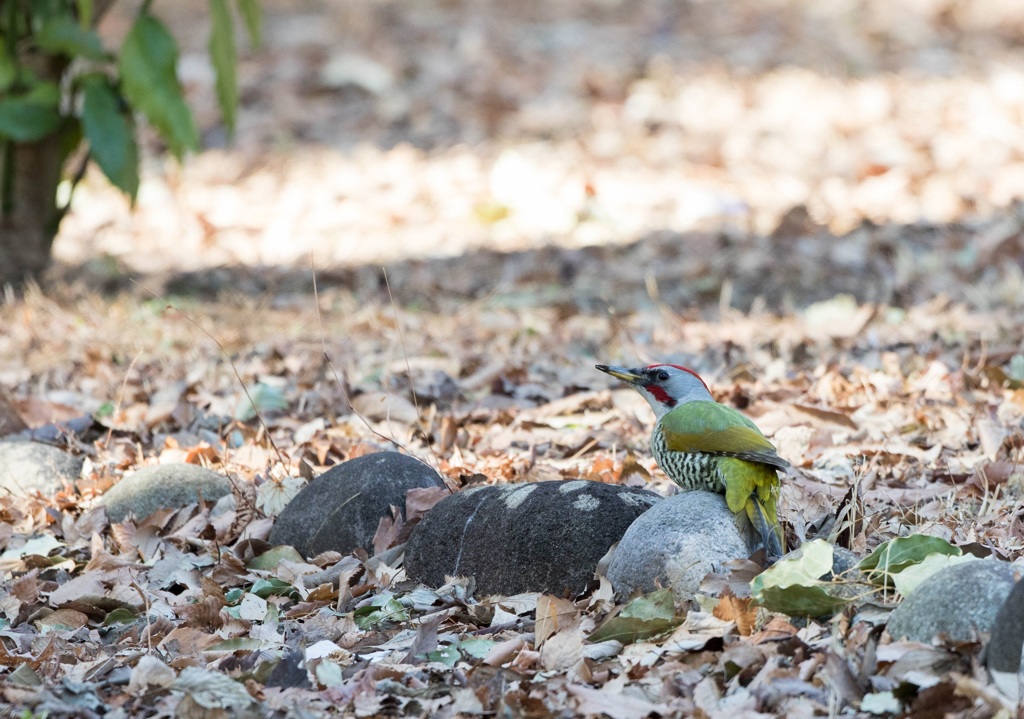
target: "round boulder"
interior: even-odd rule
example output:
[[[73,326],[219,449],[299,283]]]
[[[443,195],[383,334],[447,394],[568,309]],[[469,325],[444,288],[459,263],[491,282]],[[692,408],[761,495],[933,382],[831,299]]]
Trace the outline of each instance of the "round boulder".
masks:
[[[662,498],[650,491],[582,480],[477,487],[449,496],[434,506],[413,531],[406,548],[405,566],[408,577],[434,587],[444,584],[446,576],[473,576],[480,594],[514,594],[523,592],[580,593],[592,578],[598,562],[635,519]]]
[[[231,485],[227,478],[210,469],[188,463],[171,463],[144,466],[128,474],[101,497],[98,504],[105,507],[107,515],[112,522],[122,522],[130,514],[138,519],[142,519],[161,509],[178,509],[200,500],[212,503],[231,492]]]
[[[952,565],[940,570],[925,580],[893,610],[887,623],[888,632],[895,640],[905,637],[912,641],[930,643],[936,637],[942,635],[955,642],[968,642],[978,634],[991,631],[997,614],[1010,593],[1017,577],[1014,565],[994,559],[982,559]]]
[[[445,487],[442,478],[428,465],[412,457],[391,450],[362,456],[336,465],[306,485],[289,503],[278,517],[269,536],[269,542],[274,545],[290,545],[306,558],[331,550],[347,554],[361,547],[372,553],[372,541],[382,517],[391,517],[391,506],[398,507],[404,517],[407,491],[414,488]]]
[[[1021,688],[1019,684],[1019,674],[1022,645],[1024,641],[1024,581],[1017,581],[996,616],[991,631],[991,639],[985,651],[986,665],[995,685],[1008,697],[1017,703],[1021,697]]]
[[[757,540],[752,530],[745,537],[737,527],[735,515],[730,511],[722,495],[704,491],[687,491],[666,499],[638,518],[626,531],[610,562],[608,576],[618,596],[624,600],[636,591],[651,592],[660,587],[671,587],[677,604],[692,600],[705,576],[713,571],[721,571],[725,562],[747,557],[756,549]]]
[[[54,446],[38,442],[26,441],[0,441],[0,492],[17,497],[25,497],[32,492],[37,491],[45,495],[51,495],[64,488],[65,484],[72,484],[80,476],[83,463],[82,458],[73,456]]]

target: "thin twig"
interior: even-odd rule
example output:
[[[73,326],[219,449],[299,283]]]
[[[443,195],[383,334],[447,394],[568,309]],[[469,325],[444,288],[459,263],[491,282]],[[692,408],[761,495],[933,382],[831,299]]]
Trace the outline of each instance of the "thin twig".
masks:
[[[402,444],[395,439],[388,437],[374,428],[368,420],[359,412],[355,408],[345,385],[342,381],[329,355],[325,338],[322,316],[319,304],[318,288],[312,254],[310,255],[310,263],[315,306],[322,348],[323,359],[331,371],[338,386],[342,393],[349,408],[355,416],[359,418],[371,433],[403,450],[408,451]]]
[[[213,341],[227,361],[233,372],[250,404],[267,440],[277,455],[283,467],[287,468],[288,464],[285,460],[283,455],[274,442],[268,427],[234,363],[226,349],[218,339],[187,314],[156,293],[132,278],[131,282],[152,296],[165,304],[165,309],[173,310],[202,332]]]
[[[422,426],[423,420],[423,414],[420,408],[411,370],[411,366],[405,344],[404,337],[396,306],[387,274],[386,268],[382,266],[382,271],[392,309],[407,370],[407,374],[410,390],[414,405],[420,425],[420,430],[424,435],[425,444],[434,458],[436,464],[440,467],[440,461],[433,449]]]

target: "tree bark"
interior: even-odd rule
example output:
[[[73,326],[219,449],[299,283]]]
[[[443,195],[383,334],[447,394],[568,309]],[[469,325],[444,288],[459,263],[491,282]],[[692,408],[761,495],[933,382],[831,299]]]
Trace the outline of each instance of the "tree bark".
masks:
[[[58,208],[56,195],[64,163],[72,149],[65,122],[58,130],[36,142],[18,143],[0,140],[0,292],[5,285],[19,286],[29,279],[37,279],[50,264],[52,246],[65,208]],[[32,52],[19,55],[18,62],[28,67],[39,77],[59,83],[70,63],[69,59],[59,55]],[[92,22],[94,28],[116,0],[94,0]],[[72,185],[82,178],[80,174],[72,179]]]
[[[50,264],[52,244],[61,218],[56,203],[56,191],[60,181],[63,158],[61,150],[61,136],[59,132],[32,143],[0,142],[0,172],[9,171],[12,185],[0,211],[0,284],[21,285],[25,280],[37,278]]]

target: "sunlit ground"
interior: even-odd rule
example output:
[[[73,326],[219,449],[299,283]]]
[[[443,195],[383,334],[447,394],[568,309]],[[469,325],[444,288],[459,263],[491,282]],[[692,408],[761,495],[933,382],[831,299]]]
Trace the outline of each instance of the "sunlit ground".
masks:
[[[136,210],[93,172],[79,191],[56,245],[57,258],[73,264],[105,253],[134,271],[188,270],[234,263],[332,266],[386,263],[409,257],[450,256],[473,250],[630,243],[653,233],[723,228],[736,237],[772,233],[789,209],[808,231],[820,225],[841,236],[867,220],[878,224],[968,221],[1004,211],[1024,190],[1024,5],[1011,0],[901,3],[833,0],[826,2],[584,2],[505,4],[490,2],[279,3],[267,8],[266,43],[262,51],[243,50],[243,104],[236,142],[227,148],[214,111],[212,72],[204,59],[203,3],[161,8],[185,46],[181,73],[211,149],[176,165],[149,152]],[[104,30],[115,39],[128,16],[113,15]]]

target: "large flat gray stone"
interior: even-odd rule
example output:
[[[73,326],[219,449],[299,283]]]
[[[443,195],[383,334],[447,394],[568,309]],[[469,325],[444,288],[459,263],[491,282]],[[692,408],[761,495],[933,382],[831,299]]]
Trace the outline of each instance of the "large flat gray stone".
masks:
[[[617,542],[633,520],[662,498],[650,491],[581,480],[476,487],[447,497],[432,508],[413,531],[406,548],[405,566],[408,577],[431,586],[442,586],[446,576],[473,576],[479,594],[511,594],[534,591],[573,595],[583,590],[592,578],[597,564],[613,543]]]
[[[276,545],[289,544],[307,558],[331,550],[347,554],[361,547],[372,553],[372,541],[382,517],[391,516],[391,507],[395,506],[404,514],[406,493],[412,488],[445,487],[442,478],[428,465],[410,456],[388,451],[363,456],[336,465],[312,481],[297,494],[278,517],[269,536],[270,543]]]

